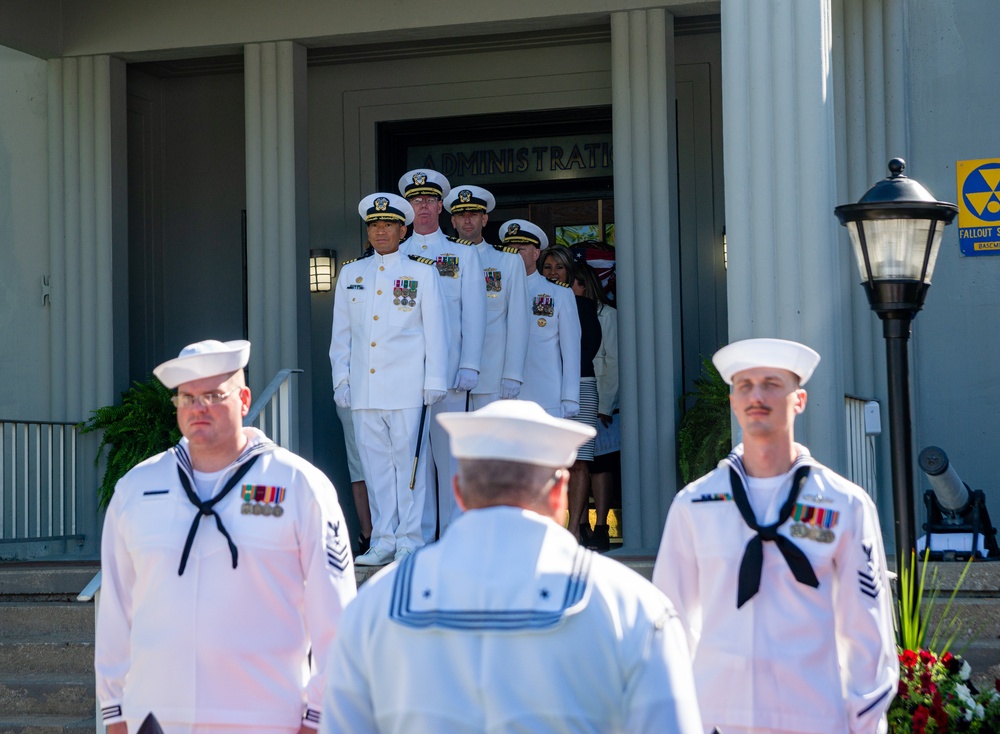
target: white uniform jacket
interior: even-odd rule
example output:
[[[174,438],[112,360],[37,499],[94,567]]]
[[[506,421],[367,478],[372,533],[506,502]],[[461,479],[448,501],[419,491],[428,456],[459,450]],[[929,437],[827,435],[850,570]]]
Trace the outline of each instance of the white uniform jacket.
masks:
[[[334,645],[321,730],[327,733],[461,734],[558,733],[702,734],[684,634],[670,602],[642,578],[618,563],[581,548],[568,532],[540,515],[513,506],[471,510],[457,519],[439,542],[424,548],[370,580],[344,616],[342,631]]]
[[[271,443],[260,431],[247,427],[248,447],[219,481],[216,493],[240,465],[257,455],[256,463],[215,508],[239,553],[235,570],[228,545],[212,517],[201,517],[183,576],[178,574],[182,550],[198,509],[188,500],[178,476],[179,466],[194,486],[186,441],[137,465],[119,481],[106,515],[102,540],[102,588],[97,624],[95,662],[97,693],[106,724],[143,718],[152,711],[161,722],[269,726],[318,725],[328,654],[344,606],[357,595],[347,527],[333,486],[322,472],[296,455]],[[312,669],[307,668],[307,653],[312,649]]]
[[[389,410],[420,407],[424,402],[423,389],[444,390],[452,386],[447,372],[448,328],[437,272],[431,265],[410,258],[400,250],[384,256],[374,253],[344,264],[339,274],[335,294],[330,355],[334,388],[349,379],[352,409],[378,409]]]
[[[756,533],[745,523],[731,494],[730,465],[744,478],[740,445],[712,472],[678,492],[670,508],[653,574],[653,582],[672,599],[687,629],[702,715],[707,726],[741,726],[766,730],[831,734],[885,731],[884,714],[895,694],[898,678],[889,583],[876,507],[864,490],[813,460],[803,446],[796,445],[800,456],[763,513],[755,512],[760,526],[776,522],[797,468],[805,462],[812,466],[791,517],[778,529],[805,553],[820,583],[817,589],[798,583],[774,542],[763,542],[763,562],[759,592],[737,610],[738,573],[745,547]]]
[[[528,340],[528,304],[524,263],[516,249],[487,244],[485,241],[475,246],[482,262],[486,300],[486,333],[478,383],[472,392],[476,394],[499,393],[501,378],[524,382],[524,366]]]
[[[482,279],[482,266],[477,248],[467,241],[447,236],[439,229],[428,235],[413,234],[399,245],[403,253],[428,258],[434,262],[439,274],[440,290],[444,299],[449,328],[449,353],[447,371],[448,388],[453,387],[458,368],[480,371],[486,326],[486,299]]]
[[[559,408],[561,401],[567,400],[579,403],[581,348],[581,328],[574,294],[569,287],[549,281],[537,272],[527,276],[528,296],[529,339],[525,368],[525,380],[518,398],[535,401],[550,413]]]

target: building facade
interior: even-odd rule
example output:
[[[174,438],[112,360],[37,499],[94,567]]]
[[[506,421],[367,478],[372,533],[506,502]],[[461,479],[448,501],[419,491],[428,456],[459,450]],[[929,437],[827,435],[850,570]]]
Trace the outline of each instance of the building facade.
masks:
[[[847,473],[853,436],[844,405],[847,397],[886,401],[882,328],[866,304],[846,235],[832,214],[834,205],[856,201],[897,155],[940,200],[957,200],[955,162],[1000,157],[990,124],[998,108],[987,34],[1000,20],[1000,9],[990,0],[724,0],[717,2],[574,0],[401,4],[382,15],[363,5],[318,0],[147,4],[119,0],[0,2],[0,332],[3,338],[0,420],[80,421],[189,342],[204,338],[249,338],[254,344],[249,378],[256,393],[283,367],[305,369],[295,383],[297,449],[329,473],[346,501],[348,480],[327,359],[333,293],[309,295],[308,250],[331,247],[342,262],[361,253],[363,235],[356,202],[428,158],[453,166],[452,182],[482,183],[495,191],[503,213],[544,219],[551,226],[614,222],[620,338],[624,554],[652,555],[677,484],[676,431],[682,396],[697,376],[701,358],[731,339],[775,335],[806,342],[823,354],[798,436],[822,462]],[[925,311],[915,320],[912,348],[916,448],[939,444],[972,487],[988,489],[993,479],[990,443],[1000,391],[986,370],[1000,343],[989,336],[1000,299],[1000,258],[962,256],[955,226],[947,229]],[[864,446],[875,474],[868,485],[892,534],[887,428]],[[78,553],[97,554],[89,540]]]

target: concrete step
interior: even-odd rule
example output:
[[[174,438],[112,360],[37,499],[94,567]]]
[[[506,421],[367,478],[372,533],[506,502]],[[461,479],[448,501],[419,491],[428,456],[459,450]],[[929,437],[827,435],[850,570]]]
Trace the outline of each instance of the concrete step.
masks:
[[[94,603],[68,602],[9,601],[0,603],[0,640],[28,638],[37,640],[44,639],[55,639],[67,641],[94,641]]]
[[[63,564],[43,563],[14,563],[12,564],[0,564],[0,601],[53,600],[72,601],[100,569],[98,563]]]
[[[11,681],[0,675],[0,710],[6,716],[66,716],[81,718],[95,715],[94,675],[84,675],[70,676],[63,673],[57,674],[20,676]]]
[[[93,715],[89,718],[80,718],[69,716],[34,716],[16,717],[0,712],[0,734],[94,734],[96,730]]]
[[[45,675],[55,673],[71,676],[77,676],[91,674],[93,670],[94,642],[71,642],[48,639],[40,640],[0,640],[0,669],[5,679],[17,679],[23,676]]]

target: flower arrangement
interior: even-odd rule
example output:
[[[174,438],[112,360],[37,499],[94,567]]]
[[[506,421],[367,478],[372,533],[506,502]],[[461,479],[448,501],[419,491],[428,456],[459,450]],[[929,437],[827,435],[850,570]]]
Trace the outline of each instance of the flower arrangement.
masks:
[[[927,734],[949,732],[972,732],[1000,734],[1000,693],[996,689],[979,693],[970,682],[971,666],[959,656],[946,652],[939,656],[926,649],[916,650],[906,649],[899,652],[900,678],[897,695],[888,711],[889,731],[895,734]]]
[[[945,732],[969,732],[987,734],[1000,734],[1000,679],[992,690],[980,692],[970,683],[971,667],[967,661],[949,651],[959,629],[959,617],[950,611],[957,592],[969,569],[969,563],[964,569],[928,642],[930,611],[938,596],[936,569],[931,582],[932,590],[926,602],[924,596],[928,555],[925,554],[919,585],[916,586],[915,557],[911,556],[909,568],[900,568],[897,629],[900,676],[897,694],[888,711],[889,734],[941,734]],[[949,633],[950,637],[941,644],[942,635]]]

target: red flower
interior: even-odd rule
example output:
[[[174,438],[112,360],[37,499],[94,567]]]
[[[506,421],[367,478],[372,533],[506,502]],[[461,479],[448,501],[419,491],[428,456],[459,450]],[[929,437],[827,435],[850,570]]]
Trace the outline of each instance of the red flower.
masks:
[[[899,659],[900,663],[907,667],[912,667],[916,665],[918,661],[917,654],[911,650],[905,650],[899,654]]]
[[[919,653],[920,658],[923,663],[927,664],[934,664],[936,660],[935,656],[929,650],[921,649]]]

